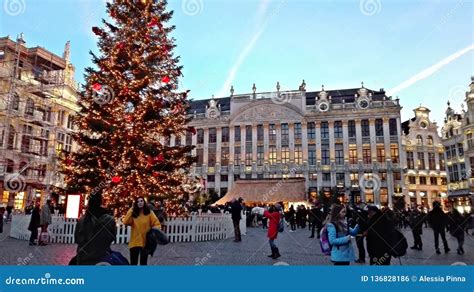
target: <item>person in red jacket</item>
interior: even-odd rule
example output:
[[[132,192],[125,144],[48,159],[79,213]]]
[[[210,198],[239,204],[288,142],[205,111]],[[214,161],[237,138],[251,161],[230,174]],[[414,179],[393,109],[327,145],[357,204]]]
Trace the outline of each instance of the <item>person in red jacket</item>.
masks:
[[[269,243],[271,248],[272,254],[268,256],[274,259],[281,257],[278,247],[276,246],[274,241],[278,238],[277,237],[279,231],[279,227],[281,215],[280,213],[281,211],[281,205],[279,204],[275,204],[274,206],[272,205],[269,210],[264,211],[264,215],[269,221],[269,226],[267,235],[269,239]]]

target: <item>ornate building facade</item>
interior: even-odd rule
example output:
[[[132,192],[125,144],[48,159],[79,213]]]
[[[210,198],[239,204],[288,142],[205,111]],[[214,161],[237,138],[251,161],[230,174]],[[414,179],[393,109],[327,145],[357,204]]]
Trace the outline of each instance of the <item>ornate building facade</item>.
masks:
[[[1,199],[0,203],[12,205],[17,209],[22,209],[29,200],[51,198],[51,194],[55,188],[64,188],[63,176],[59,174],[57,155],[59,150],[74,151],[77,146],[73,141],[70,133],[74,130],[72,116],[78,111],[77,100],[77,85],[73,79],[74,68],[70,61],[70,43],[67,43],[62,57],[55,54],[41,47],[27,48],[21,34],[15,42],[8,37],[0,38],[0,131],[0,189]],[[59,204],[63,203],[64,197],[52,198]]]
[[[430,120],[430,109],[421,106],[414,110],[415,117],[407,121],[402,124],[403,133],[402,140],[403,150],[405,153],[405,161],[404,165],[406,166],[404,195],[410,205],[421,205],[426,208],[431,208],[433,201],[441,202],[443,207],[447,207],[447,184],[445,167],[444,151],[444,147],[438,133],[438,125]]]
[[[280,91],[279,83],[275,92],[257,93],[254,85],[250,94],[235,94],[232,87],[230,97],[193,101],[189,113],[193,118],[190,125],[195,127],[197,131],[196,135],[189,134],[180,139],[171,138],[169,143],[183,143],[195,145],[194,154],[198,159],[193,170],[196,175],[202,177],[206,182],[206,191],[213,190],[222,197],[233,185],[235,180],[296,177],[305,178],[305,185],[308,199],[313,198],[322,193],[330,193],[335,186],[344,200],[362,201],[392,205],[397,201],[403,201],[403,183],[402,174],[404,157],[402,152],[400,110],[399,100],[386,96],[384,90],[374,91],[363,87],[354,89],[332,90],[326,91],[306,92],[304,80],[298,91]]]
[[[453,110],[449,102],[444,123],[442,130],[442,140],[445,147],[446,164],[446,168],[448,180],[448,196],[453,206],[462,212],[470,212],[474,192],[474,142],[473,138],[474,132],[474,77],[471,77],[471,83],[467,92],[465,101],[467,105],[467,111],[463,108],[462,112],[458,113]]]

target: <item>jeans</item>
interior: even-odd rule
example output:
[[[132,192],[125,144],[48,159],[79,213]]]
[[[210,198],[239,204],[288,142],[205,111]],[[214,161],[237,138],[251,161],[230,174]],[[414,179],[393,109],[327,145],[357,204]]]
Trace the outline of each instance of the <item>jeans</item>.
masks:
[[[130,257],[131,265],[138,265],[138,259],[140,255],[140,265],[145,266],[147,265],[148,254],[145,254],[142,247],[134,247],[130,249]]]
[[[439,247],[439,236],[441,236],[443,242],[444,248],[445,250],[449,249],[448,244],[446,238],[445,229],[443,228],[439,229],[433,229],[434,234],[435,246],[435,247],[438,251]]]
[[[233,219],[233,225],[234,227],[235,239],[233,240],[237,241],[241,241],[241,237],[240,224],[240,219]]]

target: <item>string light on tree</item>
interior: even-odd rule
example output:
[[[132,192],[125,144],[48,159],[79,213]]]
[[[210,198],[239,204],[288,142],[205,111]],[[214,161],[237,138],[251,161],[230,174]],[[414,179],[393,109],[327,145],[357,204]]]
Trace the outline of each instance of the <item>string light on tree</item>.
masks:
[[[100,55],[91,54],[94,68],[86,68],[85,80],[86,84],[79,101],[81,109],[75,120],[79,131],[73,137],[80,147],[78,152],[73,154],[63,153],[63,170],[69,192],[87,195],[97,188],[101,191],[109,208],[114,208],[120,214],[124,214],[136,197],[152,195],[165,198],[170,213],[181,214],[188,195],[183,186],[189,175],[189,169],[195,159],[189,155],[193,146],[169,146],[159,141],[173,137],[183,137],[188,130],[195,134],[195,129],[185,125],[189,122],[186,113],[188,107],[187,92],[175,92],[182,70],[173,54],[175,46],[173,38],[169,35],[174,28],[168,24],[172,16],[172,12],[166,10],[166,1],[135,0],[106,2],[109,20],[105,20],[103,27],[94,26],[91,31],[97,36]],[[102,90],[106,84],[114,97],[111,103],[101,105],[93,101],[93,93]]]

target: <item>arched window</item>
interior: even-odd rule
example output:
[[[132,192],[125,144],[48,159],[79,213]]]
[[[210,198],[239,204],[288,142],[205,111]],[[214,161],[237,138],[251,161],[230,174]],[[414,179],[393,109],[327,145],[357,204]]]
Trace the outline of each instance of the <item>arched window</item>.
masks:
[[[423,145],[423,139],[421,135],[418,135],[416,138],[418,146],[419,145]]]
[[[427,139],[427,143],[429,146],[433,146],[434,142],[433,137],[432,136],[428,136]]]
[[[16,92],[13,96],[12,102],[11,104],[11,108],[14,110],[18,110],[19,108],[20,98]]]

